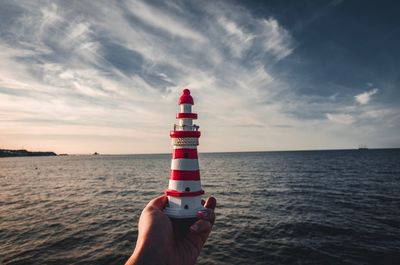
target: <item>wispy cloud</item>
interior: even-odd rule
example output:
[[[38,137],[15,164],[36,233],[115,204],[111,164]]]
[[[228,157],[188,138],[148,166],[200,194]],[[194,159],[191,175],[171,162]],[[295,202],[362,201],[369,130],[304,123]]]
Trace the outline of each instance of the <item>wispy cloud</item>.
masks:
[[[243,53],[251,47],[253,40],[255,36],[248,33],[244,32],[244,30],[238,27],[234,21],[231,21],[223,17],[222,17],[218,19],[218,22],[226,32],[226,44],[230,49],[234,57],[241,57]]]
[[[335,114],[327,113],[326,115],[327,119],[335,123],[344,124],[350,124],[354,123],[355,120],[354,119],[351,115],[347,114]]]
[[[372,96],[379,92],[377,88],[373,88],[372,90],[366,91],[362,93],[357,95],[354,97],[356,101],[357,102],[361,105],[365,105],[366,104],[371,100]]]
[[[126,6],[131,14],[148,24],[157,29],[165,31],[179,37],[186,39],[190,39],[196,41],[203,42],[207,39],[204,36],[195,30],[185,26],[185,21],[179,21],[179,17],[175,17],[173,14],[169,14],[164,10],[160,10],[160,9],[139,1],[131,1],[126,3]]]

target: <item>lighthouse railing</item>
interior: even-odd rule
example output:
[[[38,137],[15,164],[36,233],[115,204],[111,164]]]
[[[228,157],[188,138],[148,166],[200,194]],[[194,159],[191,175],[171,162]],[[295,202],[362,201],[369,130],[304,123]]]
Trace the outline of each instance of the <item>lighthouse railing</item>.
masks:
[[[198,125],[194,124],[190,126],[191,125],[182,125],[174,124],[174,131],[198,131],[200,127]]]

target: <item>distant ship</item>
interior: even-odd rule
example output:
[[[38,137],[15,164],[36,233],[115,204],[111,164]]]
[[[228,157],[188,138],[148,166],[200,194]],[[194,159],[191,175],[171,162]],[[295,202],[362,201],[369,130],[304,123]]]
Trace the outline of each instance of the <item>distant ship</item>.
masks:
[[[368,150],[368,148],[366,144],[361,144],[360,146],[359,144],[358,150]]]

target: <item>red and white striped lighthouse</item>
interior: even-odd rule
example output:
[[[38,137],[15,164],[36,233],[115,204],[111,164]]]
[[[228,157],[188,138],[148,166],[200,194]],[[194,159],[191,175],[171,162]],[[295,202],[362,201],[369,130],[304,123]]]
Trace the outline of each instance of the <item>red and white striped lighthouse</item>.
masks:
[[[169,204],[164,211],[170,218],[192,218],[196,217],[197,212],[204,209],[201,203],[201,196],[204,192],[201,185],[198,158],[197,147],[200,135],[199,126],[193,124],[193,120],[197,118],[197,114],[192,112],[193,99],[190,93],[189,89],[184,89],[179,101],[180,111],[176,116],[179,122],[178,124],[174,124],[174,130],[170,132],[173,148],[169,185],[168,189],[165,192],[169,200]]]

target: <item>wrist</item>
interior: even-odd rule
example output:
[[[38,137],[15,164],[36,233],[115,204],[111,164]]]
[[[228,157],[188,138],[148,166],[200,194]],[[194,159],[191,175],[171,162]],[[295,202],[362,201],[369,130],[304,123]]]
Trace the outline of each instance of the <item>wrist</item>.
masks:
[[[158,249],[149,247],[144,244],[138,244],[135,248],[134,252],[133,253],[127,262],[126,265],[150,265],[154,264],[165,265],[167,264],[167,258],[164,253],[161,253]]]

